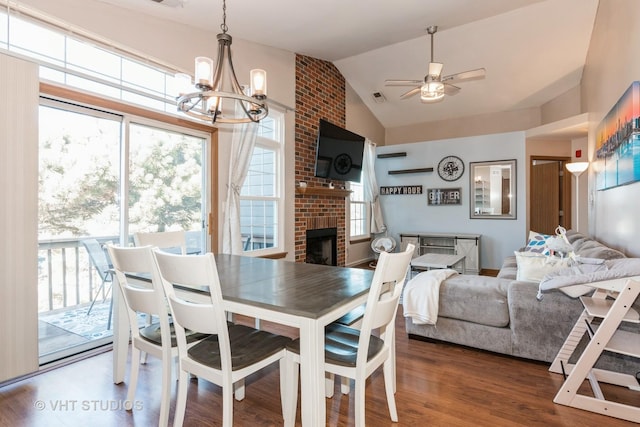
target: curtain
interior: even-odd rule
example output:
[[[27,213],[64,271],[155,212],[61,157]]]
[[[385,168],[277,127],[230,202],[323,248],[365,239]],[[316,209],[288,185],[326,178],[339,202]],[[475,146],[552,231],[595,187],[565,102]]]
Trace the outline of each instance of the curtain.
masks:
[[[229,254],[242,254],[243,247],[240,224],[240,193],[249,168],[256,140],[258,123],[251,122],[236,127],[233,132],[229,171],[229,177],[227,187],[227,197],[224,210],[223,231],[223,245],[222,252]]]
[[[371,217],[370,229],[371,233],[380,233],[386,231],[386,224],[385,226],[379,199],[379,190],[376,179],[375,172],[376,144],[366,138],[365,143],[363,163],[363,180],[364,200],[369,203],[370,207]]]

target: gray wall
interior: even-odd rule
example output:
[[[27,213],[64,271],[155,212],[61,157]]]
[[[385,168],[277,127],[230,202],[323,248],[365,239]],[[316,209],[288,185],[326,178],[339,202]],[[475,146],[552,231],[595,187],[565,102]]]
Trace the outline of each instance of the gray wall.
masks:
[[[525,173],[525,140],[524,131],[498,134],[378,147],[377,154],[407,151],[407,157],[376,159],[376,173],[379,186],[423,185],[423,195],[381,195],[382,209],[389,232],[399,242],[399,233],[432,232],[481,233],[481,268],[490,269],[499,269],[504,258],[526,244]],[[517,216],[516,220],[498,219],[470,219],[469,200],[469,162],[501,160],[516,159],[517,171]],[[462,188],[462,205],[446,206],[428,206],[426,192],[427,188]],[[465,162],[465,172],[461,178],[453,182],[444,181],[438,175],[436,170],[438,162],[447,155],[456,155]],[[388,170],[422,168],[433,167],[435,172],[388,175]]]

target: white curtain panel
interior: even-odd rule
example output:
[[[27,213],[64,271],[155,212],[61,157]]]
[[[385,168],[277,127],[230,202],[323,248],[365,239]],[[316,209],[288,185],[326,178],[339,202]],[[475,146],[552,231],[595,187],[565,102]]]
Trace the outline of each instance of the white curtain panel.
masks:
[[[386,231],[386,227],[383,216],[379,199],[379,190],[376,179],[375,170],[376,144],[366,138],[365,142],[363,164],[363,188],[365,201],[370,203],[371,219],[371,233],[380,233]]]
[[[223,245],[222,252],[229,254],[243,254],[243,248],[240,223],[240,193],[249,168],[256,140],[258,123],[251,122],[236,127],[233,132],[229,174],[229,178],[227,186],[227,196],[224,213],[223,230]]]

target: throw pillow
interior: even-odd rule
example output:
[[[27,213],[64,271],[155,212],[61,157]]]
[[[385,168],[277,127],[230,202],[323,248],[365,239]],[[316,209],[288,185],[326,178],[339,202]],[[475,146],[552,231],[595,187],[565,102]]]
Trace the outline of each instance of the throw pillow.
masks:
[[[551,235],[544,234],[533,231],[529,231],[529,238],[527,244],[524,249],[525,252],[529,252],[540,253],[545,255],[549,255],[549,251],[546,246],[546,241]]]
[[[516,251],[515,253],[517,264],[517,271],[516,280],[536,283],[540,283],[544,276],[556,270],[568,267],[570,259],[547,256],[538,253],[526,252],[520,252]]]

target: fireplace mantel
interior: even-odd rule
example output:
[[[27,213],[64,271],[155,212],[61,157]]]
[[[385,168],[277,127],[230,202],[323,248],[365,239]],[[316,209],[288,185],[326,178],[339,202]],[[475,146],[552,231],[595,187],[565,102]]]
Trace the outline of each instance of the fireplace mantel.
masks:
[[[323,187],[296,187],[296,193],[306,195],[320,195],[334,197],[346,197],[350,195],[351,191],[342,189]]]

